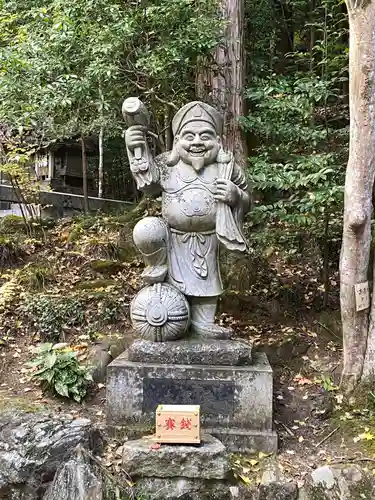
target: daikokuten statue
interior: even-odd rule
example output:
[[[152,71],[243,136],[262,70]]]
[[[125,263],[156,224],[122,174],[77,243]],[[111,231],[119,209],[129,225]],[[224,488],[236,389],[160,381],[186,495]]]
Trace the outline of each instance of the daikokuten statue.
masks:
[[[169,322],[183,320],[183,328],[171,338],[178,338],[186,334],[189,326],[193,336],[203,339],[228,339],[232,330],[214,323],[218,299],[223,290],[219,266],[219,249],[220,245],[231,251],[246,252],[247,244],[242,231],[243,218],[249,207],[249,197],[244,173],[235,162],[233,154],[224,151],[222,146],[223,120],[219,112],[211,106],[202,102],[191,102],[182,107],[176,114],[172,123],[174,139],[172,151],[152,158],[146,137],[149,120],[147,112],[142,103],[136,98],[130,98],[124,101],[123,113],[128,125],[125,137],[131,171],[139,189],[147,194],[162,195],[162,218],[146,217],[137,224],[134,230],[134,242],[144,258],[146,266],[143,276],[148,291],[142,290],[133,308],[133,321],[140,333],[148,337],[140,322],[145,321],[154,328],[154,340],[164,340],[169,338],[160,329]],[[162,300],[163,294],[169,295],[168,299]]]

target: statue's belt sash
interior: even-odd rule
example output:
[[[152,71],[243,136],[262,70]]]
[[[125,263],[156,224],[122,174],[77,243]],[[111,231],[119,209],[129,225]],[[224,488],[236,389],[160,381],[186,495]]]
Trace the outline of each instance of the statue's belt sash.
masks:
[[[192,270],[197,277],[201,279],[207,279],[208,275],[208,268],[207,257],[210,252],[210,241],[213,236],[216,236],[216,230],[197,232],[185,232],[170,228],[171,232],[180,236],[180,240],[182,244],[187,244],[189,247],[189,253],[191,258]]]

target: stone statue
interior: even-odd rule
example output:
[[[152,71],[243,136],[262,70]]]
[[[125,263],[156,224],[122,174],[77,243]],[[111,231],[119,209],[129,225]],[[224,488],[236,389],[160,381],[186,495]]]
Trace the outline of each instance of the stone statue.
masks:
[[[132,308],[133,325],[145,337],[156,341],[180,338],[186,334],[189,324],[193,336],[202,339],[228,339],[232,330],[214,323],[218,299],[223,290],[218,259],[220,244],[231,251],[246,252],[247,244],[242,231],[243,218],[249,207],[249,198],[246,179],[242,170],[235,162],[233,154],[224,152],[222,147],[223,119],[217,110],[204,102],[191,102],[182,107],[176,114],[172,123],[174,139],[172,151],[152,158],[147,142],[147,130],[149,123],[149,116],[145,107],[137,98],[129,98],[124,101],[123,113],[128,125],[125,137],[131,171],[139,189],[150,195],[162,195],[162,218],[147,217],[136,224],[133,235],[135,244],[143,256],[146,266],[143,276],[148,288],[140,293]],[[174,332],[171,336],[161,329],[168,321],[174,321]],[[175,304],[174,310],[167,304]],[[150,336],[150,325],[153,329]]]

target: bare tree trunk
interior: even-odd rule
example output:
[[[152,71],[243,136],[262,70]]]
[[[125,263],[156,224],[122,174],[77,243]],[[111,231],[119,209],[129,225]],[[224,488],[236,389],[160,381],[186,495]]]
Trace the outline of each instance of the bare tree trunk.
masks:
[[[241,164],[245,164],[247,156],[245,144],[239,124],[239,119],[244,113],[244,101],[243,94],[245,79],[244,29],[244,0],[221,0],[221,11],[223,19],[227,24],[224,39],[216,49],[213,63],[209,64],[208,60],[203,61],[203,65],[199,69],[196,88],[197,94],[200,98],[210,102],[223,113],[225,126],[224,135],[224,145],[226,149],[235,153],[236,160]]]
[[[314,69],[314,49],[316,41],[316,29],[313,23],[314,19],[314,13],[316,6],[316,0],[311,0],[310,7],[310,15],[311,17],[310,22],[312,23],[310,27],[310,38],[309,42],[310,50],[310,72],[313,73]]]
[[[82,135],[81,140],[82,162],[82,176],[83,186],[84,208],[84,212],[87,214],[89,210],[88,198],[87,177],[87,165],[86,148],[85,139]]]
[[[344,361],[342,384],[345,390],[352,391],[361,378],[363,373],[367,373],[369,369],[363,370],[366,351],[374,348],[368,342],[369,310],[356,311],[355,284],[367,282],[371,235],[372,198],[375,170],[375,13],[375,0],[346,0],[349,13],[350,39],[350,151],[346,177],[343,240],[340,268],[341,292],[341,306],[343,327]],[[370,337],[374,343],[373,325]]]
[[[103,197],[104,167],[104,153],[103,149],[104,129],[104,98],[101,83],[99,80],[99,111],[101,123],[100,122],[99,145],[99,154],[98,177],[98,197],[101,198]]]
[[[329,233],[329,214],[327,213],[324,220],[324,241],[323,264],[323,284],[324,288],[323,305],[324,308],[327,308],[329,300],[329,292],[330,288],[329,277],[329,247],[328,243]]]
[[[172,120],[172,110],[169,106],[165,106],[165,145],[166,151],[170,151],[172,149],[173,145],[173,135],[171,126]]]
[[[103,126],[100,127],[99,140],[99,155],[98,176],[98,197],[101,198],[103,197],[104,171],[104,159],[103,148],[104,130]]]

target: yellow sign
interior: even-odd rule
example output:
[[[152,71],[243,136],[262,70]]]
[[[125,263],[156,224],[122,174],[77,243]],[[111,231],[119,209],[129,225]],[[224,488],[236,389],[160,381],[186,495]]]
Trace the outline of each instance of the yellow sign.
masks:
[[[155,440],[160,443],[191,444],[198,444],[201,442],[200,435],[200,406],[196,405],[159,405],[156,411],[156,433]]]

